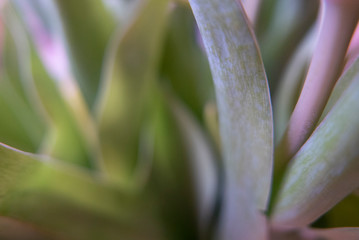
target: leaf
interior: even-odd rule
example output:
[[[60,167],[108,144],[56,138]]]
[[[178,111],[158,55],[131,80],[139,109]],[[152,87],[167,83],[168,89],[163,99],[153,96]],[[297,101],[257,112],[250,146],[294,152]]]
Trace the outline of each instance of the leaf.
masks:
[[[13,9],[9,7],[4,18],[9,25],[12,37],[15,44],[15,51],[22,53],[18,60],[18,70],[22,76],[21,87],[27,96],[27,100],[32,107],[37,110],[38,114],[42,117],[42,124],[48,128],[47,136],[43,139],[44,143],[38,151],[45,152],[56,158],[92,168],[94,160],[91,155],[96,149],[86,137],[89,137],[82,130],[82,125],[86,126],[85,123],[78,124],[75,114],[73,114],[71,107],[75,102],[71,102],[71,106],[65,99],[57,84],[50,78],[32,45],[28,40],[25,29],[21,24]],[[17,109],[20,114],[21,109]],[[9,67],[8,70],[14,70]]]
[[[31,95],[26,91],[25,83],[27,79],[27,69],[24,69],[24,65],[28,64],[28,59],[22,57],[27,53],[18,48],[22,41],[18,41],[14,36],[14,32],[11,25],[7,20],[7,14],[2,14],[2,24],[5,24],[1,30],[4,37],[1,54],[1,64],[2,62],[0,73],[1,78],[0,83],[0,110],[1,116],[0,123],[0,141],[6,142],[24,150],[36,152],[41,144],[42,139],[45,133],[46,126],[46,122],[41,114],[35,106],[31,104],[33,99]]]
[[[118,20],[117,24],[122,26],[126,24],[131,18],[132,17],[134,12],[142,0],[122,1],[124,0],[119,1],[115,0],[103,0],[105,7],[112,13],[113,17],[117,19]]]
[[[214,215],[215,207],[218,201],[219,179],[219,172],[216,168],[218,164],[216,157],[216,153],[211,149],[211,145],[208,140],[208,136],[206,136],[198,123],[186,108],[177,100],[169,98],[170,105],[175,119],[179,128],[180,135],[188,156],[187,159],[190,173],[194,187],[196,202],[196,208],[201,236],[206,236],[210,230]]]
[[[182,134],[171,104],[172,98],[167,96],[167,92],[162,91],[158,87],[152,99],[154,108],[149,117],[150,124],[154,138],[153,162],[151,180],[148,185],[153,186],[153,192],[155,192],[161,207],[161,214],[167,233],[171,239],[198,239],[199,219],[197,215],[196,208],[195,177],[192,172],[192,159]]]
[[[70,50],[71,58],[74,69],[77,74],[76,76],[87,103],[92,108],[96,100],[100,83],[105,52],[111,35],[114,31],[115,23],[110,14],[105,8],[101,0],[90,0],[85,3],[69,0],[58,0],[56,2],[59,9],[62,23],[65,29],[66,37]],[[85,6],[86,11],[83,10]]]
[[[358,73],[359,69],[359,58],[357,58],[350,67],[343,72],[341,76],[338,80],[323,111],[323,112],[320,119],[321,122],[325,117],[331,110],[343,94],[348,88],[353,80],[355,80],[355,75]]]
[[[150,195],[146,194],[134,196],[123,194],[118,188],[114,188],[87,172],[41,156],[29,154],[7,146],[0,143],[0,215],[18,219],[36,226],[63,239],[97,239],[101,236],[105,239],[117,239],[122,237],[132,239],[141,239],[145,236],[151,239],[162,239],[162,231],[156,213],[157,209]]]
[[[332,207],[347,195],[359,187],[359,162],[357,161],[359,157],[359,151],[357,147],[359,143],[359,116],[353,109],[359,108],[359,73],[355,74],[348,74],[347,77],[352,78],[347,88],[328,114],[305,144],[293,158],[283,183],[282,188],[278,196],[274,211],[272,218],[273,223],[277,225],[283,225],[295,227],[302,227],[312,222]]]
[[[281,139],[286,128],[288,124],[289,120],[299,96],[300,92],[309,63],[313,50],[316,35],[313,27],[304,39],[290,60],[286,67],[277,90],[275,97],[273,106],[275,127],[275,139],[277,143]]]
[[[200,50],[198,31],[195,27],[195,23],[191,10],[182,4],[177,3],[171,14],[166,41],[164,47],[161,72],[165,79],[170,82],[170,85],[173,90],[189,108],[193,112],[198,119],[202,119],[204,105],[209,101],[214,101],[214,90],[207,59],[201,48]]]
[[[318,13],[318,8],[319,4],[315,1],[277,0],[275,3],[274,10],[271,14],[271,19],[269,19],[264,23],[269,26],[265,26],[265,32],[259,35],[259,41],[266,71],[268,76],[271,93],[275,93],[280,83],[278,81],[282,73],[283,67],[288,61],[288,60],[295,50],[297,46],[308,30],[315,21]]]
[[[258,49],[251,30],[243,13],[243,9],[238,6],[236,1],[228,0],[220,2],[216,1],[190,0],[190,4],[198,24],[208,57],[215,85],[224,162],[225,176],[225,186],[222,212],[220,218],[219,239],[264,239],[266,234],[264,229],[265,224],[258,210],[266,210],[267,202],[270,188],[273,150],[273,141],[271,108],[267,82]]]
[[[168,13],[168,0],[147,0],[143,1],[133,21],[128,25],[126,30],[120,32],[115,36],[107,53],[104,78],[102,90],[97,107],[98,124],[100,133],[100,139],[105,168],[110,179],[122,185],[130,185],[134,186],[138,183],[133,177],[138,159],[139,138],[143,124],[151,111],[152,99],[152,94],[158,74],[158,67],[161,50],[161,45],[163,41]]]

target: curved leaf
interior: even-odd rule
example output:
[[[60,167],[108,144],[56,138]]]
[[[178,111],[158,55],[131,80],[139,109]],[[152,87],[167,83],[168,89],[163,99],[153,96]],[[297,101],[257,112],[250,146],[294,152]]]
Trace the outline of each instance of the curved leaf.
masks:
[[[275,129],[275,139],[277,143],[282,137],[299,96],[302,84],[310,61],[310,57],[312,54],[314,46],[314,39],[316,35],[314,29],[311,29],[294,54],[287,66],[280,81],[275,97],[273,105]]]
[[[42,229],[63,239],[96,239],[100,237],[104,239],[118,239],[123,234],[124,239],[141,239],[145,237],[151,239],[162,239],[162,231],[157,214],[158,210],[151,196],[147,194],[139,195],[125,195],[120,190],[109,185],[87,172],[38,155],[29,154],[7,146],[0,143],[0,215],[20,220],[37,226]]]
[[[100,0],[89,0],[85,2],[81,2],[69,0],[58,0],[56,2],[60,11],[61,19],[65,29],[68,44],[71,51],[72,62],[76,72],[80,87],[90,108],[94,106],[100,84],[104,57],[105,57],[105,51],[111,36],[115,29],[115,23],[110,14],[105,8],[104,3]]]
[[[105,168],[110,178],[114,181],[123,184],[136,185],[137,180],[133,179],[134,172],[138,158],[139,138],[143,123],[148,115],[152,100],[152,91],[157,77],[161,46],[164,36],[166,25],[166,20],[169,12],[167,0],[147,0],[142,2],[133,21],[128,25],[126,31],[120,33],[113,38],[113,42],[107,53],[104,78],[102,89],[97,107],[97,113],[101,144]]]
[[[0,112],[1,116],[0,123],[0,141],[2,141],[27,151],[36,152],[39,148],[46,130],[46,122],[38,108],[33,103],[32,95],[28,91],[26,83],[28,79],[28,69],[24,66],[28,66],[29,60],[26,56],[27,52],[22,48],[18,48],[21,44],[21,40],[17,38],[15,29],[13,29],[13,24],[9,19],[9,6],[6,6],[4,10],[5,12],[1,14],[1,24],[5,24],[2,29],[3,39],[1,55],[0,86]]]
[[[164,47],[164,55],[161,62],[162,64],[161,74],[169,81],[173,90],[190,109],[195,114],[198,119],[202,119],[204,105],[210,100],[214,101],[214,90],[207,59],[199,45],[198,33],[196,32],[194,19],[191,10],[188,6],[184,6],[178,3],[172,11],[169,21],[167,37]]]
[[[272,220],[275,224],[296,227],[305,226],[313,221],[332,207],[347,195],[359,187],[359,151],[358,147],[359,141],[359,116],[354,109],[359,109],[359,75],[357,71],[356,74],[349,74],[347,77],[352,78],[347,88],[331,110],[312,135],[300,150],[294,157],[287,172],[280,192],[277,199]]]
[[[264,63],[266,69],[271,90],[271,93],[275,93],[279,84],[278,80],[281,75],[284,68],[283,67],[296,49],[297,46],[308,30],[316,19],[319,6],[318,1],[307,1],[285,0],[277,0],[271,14],[271,19],[266,19],[265,25],[266,24],[264,33],[259,35],[259,41]]]
[[[214,0],[189,0],[202,36],[209,61],[215,85],[224,160],[225,180],[223,207],[220,219],[220,226],[219,233],[220,239],[265,239],[265,226],[260,216],[258,209],[265,210],[267,205],[268,196],[270,188],[273,150],[272,122],[271,107],[266,78],[258,49],[251,30],[241,8],[235,0],[228,0],[219,2]]]
[[[166,96],[163,91],[154,91],[158,95],[154,95],[154,108],[149,119],[153,130],[154,138],[154,156],[151,179],[154,179],[149,183],[154,186],[154,190],[161,206],[161,213],[164,220],[164,225],[171,239],[197,239],[199,231],[198,220],[202,221],[197,214],[196,209],[195,177],[192,171],[193,161],[191,153],[186,144],[181,127],[179,124],[171,104],[171,98]]]
[[[78,111],[75,115],[72,107],[79,109],[76,101],[69,102],[64,95],[67,91],[62,91],[53,79],[50,78],[38,56],[37,52],[35,52],[33,46],[28,40],[25,29],[20,22],[13,9],[9,7],[6,12],[5,18],[9,25],[16,49],[22,55],[18,59],[18,64],[22,79],[21,86],[26,94],[29,104],[39,112],[44,121],[49,127],[47,135],[43,140],[44,143],[39,150],[50,154],[54,157],[62,160],[76,163],[88,167],[92,166],[93,156],[90,156],[96,148],[92,142],[88,132],[93,133],[88,129],[83,129],[89,125],[84,122],[79,123],[78,115],[82,116],[86,119],[82,111]]]
[[[355,75],[359,72],[359,58],[357,58],[348,69],[344,70],[344,71],[341,76],[338,80],[323,111],[320,120],[321,122],[325,117],[331,110],[343,94],[348,88],[353,80],[355,79]]]
[[[194,118],[190,113],[180,102],[173,99],[169,99],[172,110],[180,131],[180,134],[183,140],[185,148],[188,152],[189,171],[193,180],[196,203],[196,207],[199,225],[202,236],[206,236],[214,217],[215,204],[218,202],[219,176],[219,172],[216,168],[218,165],[215,152],[211,149],[211,145],[201,128]]]

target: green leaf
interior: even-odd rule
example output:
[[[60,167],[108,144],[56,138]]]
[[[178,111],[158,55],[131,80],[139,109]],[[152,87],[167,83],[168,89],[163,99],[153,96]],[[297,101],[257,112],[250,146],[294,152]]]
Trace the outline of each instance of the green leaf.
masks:
[[[181,129],[177,121],[172,104],[171,105],[172,98],[167,96],[167,92],[157,91],[153,91],[157,94],[153,97],[155,107],[149,119],[154,138],[153,166],[151,179],[154,180],[150,182],[154,187],[154,191],[158,197],[158,201],[161,207],[161,213],[164,223],[164,227],[166,228],[171,239],[198,239],[199,220],[196,209],[195,177],[192,171],[192,159],[182,134]]]
[[[359,72],[359,58],[353,62],[353,63],[346,71],[342,73],[341,77],[338,80],[333,90],[322,114],[319,122],[323,120],[340,98],[343,94],[348,88],[353,80],[355,79],[355,75]]]
[[[78,112],[77,115],[73,113],[71,106],[76,105],[75,101],[69,103],[59,88],[59,86],[54,80],[50,78],[38,56],[38,52],[35,52],[34,47],[28,40],[24,26],[21,23],[13,9],[9,6],[4,17],[9,26],[15,46],[15,50],[22,54],[18,59],[18,64],[19,68],[13,68],[9,67],[5,69],[9,71],[15,69],[20,72],[22,78],[21,86],[27,97],[27,102],[35,109],[42,118],[42,127],[48,127],[47,135],[43,139],[43,144],[38,151],[45,152],[56,158],[92,168],[95,160],[91,155],[96,149],[90,141],[86,133],[90,130],[83,131],[84,122],[79,123],[75,117],[83,112]],[[21,114],[22,110],[18,108],[16,112]],[[17,146],[16,143],[12,146]]]
[[[215,85],[224,162],[225,176],[225,184],[223,206],[220,220],[219,239],[264,239],[266,234],[264,229],[265,223],[258,210],[266,210],[268,198],[270,188],[273,152],[273,128],[270,99],[268,91],[268,87],[260,55],[254,37],[241,8],[238,5],[236,1],[228,0],[220,2],[212,0],[189,0],[200,30],[208,57]]]
[[[9,21],[7,12],[2,17],[4,25],[3,32],[4,36],[4,40],[1,53],[2,53],[1,60],[2,63],[0,75],[1,79],[0,84],[0,111],[1,115],[0,124],[0,141],[10,144],[26,151],[37,152],[40,146],[46,130],[46,122],[43,118],[42,114],[34,103],[33,97],[27,88],[27,82],[29,79],[28,70],[29,59],[26,57],[28,52],[22,47],[22,39],[19,39],[11,21]]]
[[[163,41],[168,13],[168,0],[147,0],[143,1],[132,22],[127,26],[126,31],[120,31],[113,39],[112,44],[107,53],[105,74],[97,111],[100,139],[105,167],[110,179],[118,183],[128,185],[136,185],[137,180],[133,179],[134,172],[138,161],[139,143],[140,134],[144,123],[150,111],[151,102],[154,85],[157,79],[159,59],[161,55],[161,45]]]
[[[318,11],[319,2],[315,1],[277,0],[272,7],[274,7],[271,18],[267,20],[264,33],[259,35],[259,41],[265,67],[267,72],[271,90],[271,93],[275,93],[280,83],[278,81],[286,64],[300,42],[308,30],[313,24],[315,22]]]
[[[214,215],[215,205],[218,201],[219,179],[219,172],[216,168],[219,164],[216,158],[216,154],[212,148],[207,136],[206,136],[198,123],[188,110],[177,99],[176,101],[173,97],[168,99],[173,112],[174,118],[177,123],[182,141],[184,145],[184,148],[187,152],[187,158],[190,173],[194,187],[194,191],[196,200],[196,208],[198,219],[198,223],[202,236],[206,236],[210,230]]]
[[[359,109],[359,75],[356,70],[356,74],[347,74],[349,82],[348,86],[331,110],[320,124],[312,135],[299,151],[293,158],[284,180],[282,188],[278,196],[273,215],[272,220],[274,224],[301,227],[309,224],[332,207],[347,195],[359,187],[359,164],[358,160],[359,154],[358,146],[359,142],[359,115],[353,109]]]
[[[140,195],[125,195],[117,188],[112,187],[86,171],[66,165],[51,159],[26,153],[0,144],[0,215],[17,219],[37,226],[56,236],[67,239],[97,239],[101,237],[105,239],[116,239],[120,238],[141,239],[146,236],[150,239],[162,239],[162,232],[157,214],[158,209],[154,203],[151,194],[144,193]]]
[[[179,3],[176,6],[172,11],[166,40],[164,47],[164,55],[162,61],[162,67],[161,72],[165,79],[169,81],[170,85],[173,90],[190,109],[195,114],[198,119],[202,118],[204,106],[208,101],[214,101],[214,90],[207,59],[201,48],[200,50],[198,35],[195,28],[195,22],[190,8]]]
[[[57,0],[56,2],[60,12],[62,22],[64,26],[69,47],[71,51],[70,53],[72,62],[76,76],[87,103],[91,109],[94,105],[99,89],[105,52],[111,35],[114,31],[115,23],[110,14],[105,8],[101,0],[89,0],[85,3],[71,0]]]

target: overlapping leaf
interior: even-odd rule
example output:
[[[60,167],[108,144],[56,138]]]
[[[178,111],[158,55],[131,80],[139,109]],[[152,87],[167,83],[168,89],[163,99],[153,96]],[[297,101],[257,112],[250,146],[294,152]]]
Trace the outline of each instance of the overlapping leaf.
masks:
[[[105,8],[101,0],[90,0],[85,3],[71,0],[59,0],[55,2],[59,8],[62,22],[64,26],[69,47],[75,72],[82,91],[89,106],[92,108],[95,102],[97,96],[101,78],[103,63],[105,55],[105,50],[115,27],[115,21]]]
[[[345,89],[331,110],[323,120],[309,139],[295,156],[284,180],[282,189],[280,194],[279,194],[273,217],[273,223],[297,227],[305,226],[313,221],[332,207],[347,195],[358,188],[359,180],[359,162],[358,164],[359,152],[357,146],[359,143],[359,117],[356,111],[352,110],[358,108],[359,90],[359,77],[356,65],[359,63],[357,62],[352,66],[354,72],[348,71],[341,81],[348,83]]]
[[[3,38],[1,66],[0,97],[1,120],[0,129],[0,141],[2,141],[22,149],[35,152],[41,144],[42,138],[45,134],[46,124],[38,110],[38,109],[31,104],[31,97],[26,90],[25,83],[28,79],[27,73],[28,73],[24,67],[26,60],[22,57],[27,53],[18,48],[20,42],[15,39],[11,28],[5,20],[7,16],[1,15],[2,23],[3,25],[1,29]]]
[[[161,211],[164,227],[167,231],[169,238],[174,239],[196,239],[199,237],[198,226],[199,220],[196,214],[196,193],[194,193],[196,176],[191,171],[194,162],[198,160],[192,158],[185,143],[186,139],[184,139],[178,122],[170,104],[171,98],[166,97],[163,91],[154,91],[155,94],[153,99],[154,107],[152,113],[148,119],[154,135],[154,145],[152,174],[150,183],[153,187],[153,191],[156,192],[158,201],[161,206]]]
[[[12,40],[15,44],[15,51],[22,53],[20,58],[18,58],[18,64],[19,68],[8,68],[20,72],[22,77],[21,86],[27,97],[26,101],[35,109],[42,118],[41,121],[46,123],[48,128],[47,137],[39,150],[47,153],[59,159],[90,167],[97,164],[93,164],[94,159],[90,156],[93,151],[92,147],[78,122],[76,118],[72,113],[71,108],[58,87],[54,79],[50,78],[33,47],[28,40],[24,27],[22,26],[13,9],[9,5],[5,17],[6,22],[11,30]],[[47,126],[42,123],[43,127]]]
[[[172,97],[169,101],[175,119],[179,128],[180,134],[184,147],[187,151],[187,155],[189,170],[193,185],[196,204],[196,212],[198,220],[198,224],[202,237],[207,236],[210,234],[212,224],[214,220],[215,207],[218,202],[220,183],[219,169],[215,169],[219,164],[217,161],[215,151],[212,149],[208,139],[195,119],[185,107],[177,100],[177,101]]]
[[[164,55],[162,61],[162,68],[161,74],[170,82],[170,86],[176,95],[178,95],[196,116],[199,119],[203,118],[202,117],[204,105],[209,101],[214,99],[214,91],[207,59],[205,55],[201,50],[199,45],[201,40],[196,29],[195,30],[193,15],[189,7],[178,4],[172,11],[169,21],[168,33],[164,47]]]
[[[276,93],[274,97],[274,103],[273,108],[274,112],[275,132],[275,136],[276,142],[280,140],[286,128],[289,121],[290,117],[300,93],[300,91],[304,78],[310,59],[314,46],[314,42],[315,32],[313,28],[307,35],[306,37],[298,47],[292,58],[288,64],[283,74],[283,76],[280,80],[280,84]]]
[[[124,195],[121,191],[102,182],[88,172],[62,164],[53,160],[34,155],[28,154],[1,144],[0,149],[0,184],[1,188],[0,209],[1,215],[20,220],[34,225],[62,239],[97,239],[101,237],[105,239],[116,239],[120,237],[134,239],[141,239],[145,237],[151,239],[161,239],[162,235],[156,215],[156,208],[150,196],[146,195],[146,201],[140,196]],[[141,232],[136,228],[141,225]]]
[[[112,45],[109,49],[106,63],[104,84],[102,89],[102,93],[98,107],[98,113],[100,137],[105,167],[111,179],[124,184],[136,184],[136,180],[132,178],[137,164],[139,149],[139,138],[144,121],[148,115],[152,100],[154,85],[158,72],[158,64],[166,25],[166,21],[168,13],[168,0],[146,0],[141,5],[136,14],[136,16],[124,32],[121,31],[113,40]]]
[[[225,184],[223,206],[220,220],[219,239],[266,239],[265,225],[257,209],[265,210],[270,188],[273,147],[271,106],[266,78],[257,46],[242,10],[236,1],[228,0],[222,2],[198,0],[189,0],[200,30],[207,53],[215,85],[222,142],[222,147],[225,167]]]
[[[259,40],[264,63],[267,72],[272,94],[273,92],[274,94],[279,84],[278,80],[281,75],[288,60],[307,31],[315,20],[317,15],[318,3],[317,1],[276,0],[274,1],[265,1],[271,8],[268,12],[272,11],[269,19],[262,20],[261,24],[266,26],[261,29],[264,32],[259,32]]]

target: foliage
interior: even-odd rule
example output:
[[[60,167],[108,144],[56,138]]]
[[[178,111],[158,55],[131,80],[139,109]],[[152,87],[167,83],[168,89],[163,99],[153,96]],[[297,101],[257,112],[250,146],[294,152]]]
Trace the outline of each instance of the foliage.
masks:
[[[356,192],[359,187],[359,116],[356,111],[359,107],[359,63],[355,28],[359,18],[359,4],[354,0],[322,0],[319,5],[317,1],[275,0],[265,1],[243,0],[136,0],[132,1],[96,0],[81,1],[59,0],[13,0],[0,2],[0,239],[7,239],[233,239],[249,240],[284,239],[359,239],[359,200]]]

